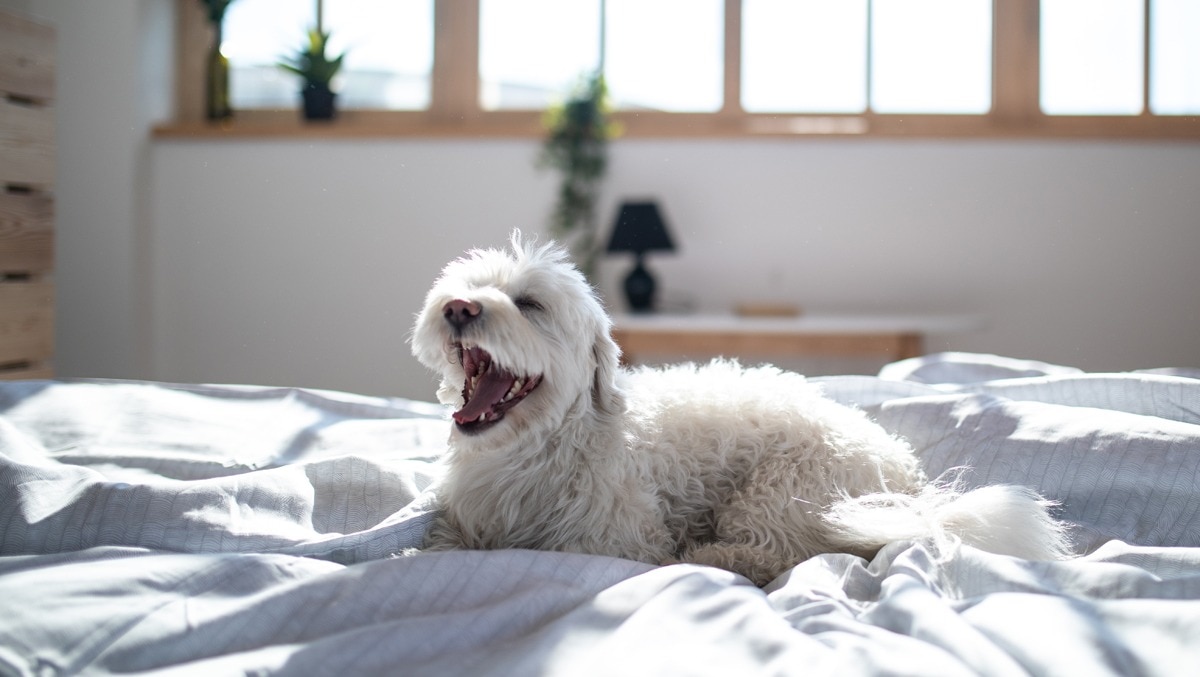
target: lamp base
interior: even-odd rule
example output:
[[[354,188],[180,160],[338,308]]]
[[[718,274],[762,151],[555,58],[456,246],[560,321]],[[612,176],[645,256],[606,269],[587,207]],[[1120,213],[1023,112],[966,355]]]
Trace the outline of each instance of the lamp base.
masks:
[[[653,312],[654,299],[656,283],[653,277],[645,267],[643,261],[643,257],[639,254],[633,269],[625,279],[624,287],[630,311],[634,313],[648,313]]]

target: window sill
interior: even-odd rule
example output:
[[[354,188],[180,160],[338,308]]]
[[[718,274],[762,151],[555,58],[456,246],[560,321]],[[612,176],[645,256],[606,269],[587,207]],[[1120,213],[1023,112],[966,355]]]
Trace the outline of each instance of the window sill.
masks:
[[[1107,139],[1200,141],[1200,116],[1062,117],[1041,116],[1009,121],[990,115],[872,115],[812,116],[729,113],[701,114],[649,112],[622,112],[613,116],[621,130],[621,138],[828,138],[1073,139]],[[155,139],[286,139],[421,138],[542,138],[545,132],[540,111],[475,112],[455,117],[435,116],[426,111],[393,111],[355,110],[341,111],[333,121],[304,121],[295,110],[258,110],[237,112],[234,118],[225,122],[181,121],[154,128]]]
[[[540,137],[543,133],[539,115],[503,116],[486,120],[481,117],[437,120],[426,112],[357,110],[338,111],[336,119],[325,121],[307,121],[295,110],[236,111],[233,118],[223,121],[180,121],[158,126],[153,131],[154,138],[166,139],[327,138],[336,139],[340,138],[467,137]]]

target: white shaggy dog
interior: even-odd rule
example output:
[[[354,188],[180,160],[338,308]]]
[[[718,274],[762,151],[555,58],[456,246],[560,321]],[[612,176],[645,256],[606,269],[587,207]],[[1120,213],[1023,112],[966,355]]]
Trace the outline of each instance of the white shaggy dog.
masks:
[[[964,494],[927,482],[910,447],[856,411],[827,399],[801,376],[769,367],[745,369],[730,361],[629,371],[618,366],[619,350],[610,337],[611,322],[589,285],[558,246],[526,246],[514,232],[511,252],[479,249],[449,264],[428,295],[412,336],[412,351],[422,363],[441,374],[440,401],[454,407],[446,473],[439,495],[442,512],[427,536],[426,549],[543,549],[608,555],[655,563],[683,561],[711,565],[743,574],[761,587],[803,559],[825,552],[849,552],[869,557],[883,545],[899,538],[931,538],[944,545],[962,541],[996,552],[1037,559],[1057,559],[1067,553],[1063,531],[1034,492],[1018,487],[985,487]]]

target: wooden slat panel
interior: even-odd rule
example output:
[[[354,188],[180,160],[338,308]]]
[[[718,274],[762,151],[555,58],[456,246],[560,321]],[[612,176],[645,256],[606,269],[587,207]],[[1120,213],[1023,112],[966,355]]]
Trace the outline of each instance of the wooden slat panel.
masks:
[[[52,108],[28,105],[6,99],[0,99],[0,184],[12,184],[24,186],[45,187],[53,185],[55,178],[55,147],[54,116]]]
[[[0,365],[21,362],[38,364],[52,357],[54,342],[54,292],[52,283],[47,281],[21,283],[7,282],[0,283]]]
[[[0,280],[13,275],[39,275],[51,271],[54,264],[54,202],[49,195],[39,193],[21,194],[0,192]]]
[[[54,99],[55,51],[55,31],[53,27],[0,11],[0,92],[7,97],[15,97],[45,103]]]
[[[54,350],[54,291],[52,283],[43,277],[54,268],[54,199],[45,192],[55,181],[55,133],[54,128],[55,32],[52,27],[0,11],[0,379],[46,378],[52,375],[49,362]]]

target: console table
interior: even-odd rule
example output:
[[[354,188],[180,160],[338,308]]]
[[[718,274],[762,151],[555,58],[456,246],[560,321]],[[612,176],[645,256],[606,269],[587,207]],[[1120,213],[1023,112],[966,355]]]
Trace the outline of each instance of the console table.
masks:
[[[925,335],[972,331],[982,326],[982,319],[972,316],[805,315],[783,318],[722,315],[687,315],[650,314],[646,315],[622,315],[614,317],[613,337],[623,351],[623,361],[630,363],[647,354],[673,356],[822,356],[881,357],[896,360],[922,355]]]

